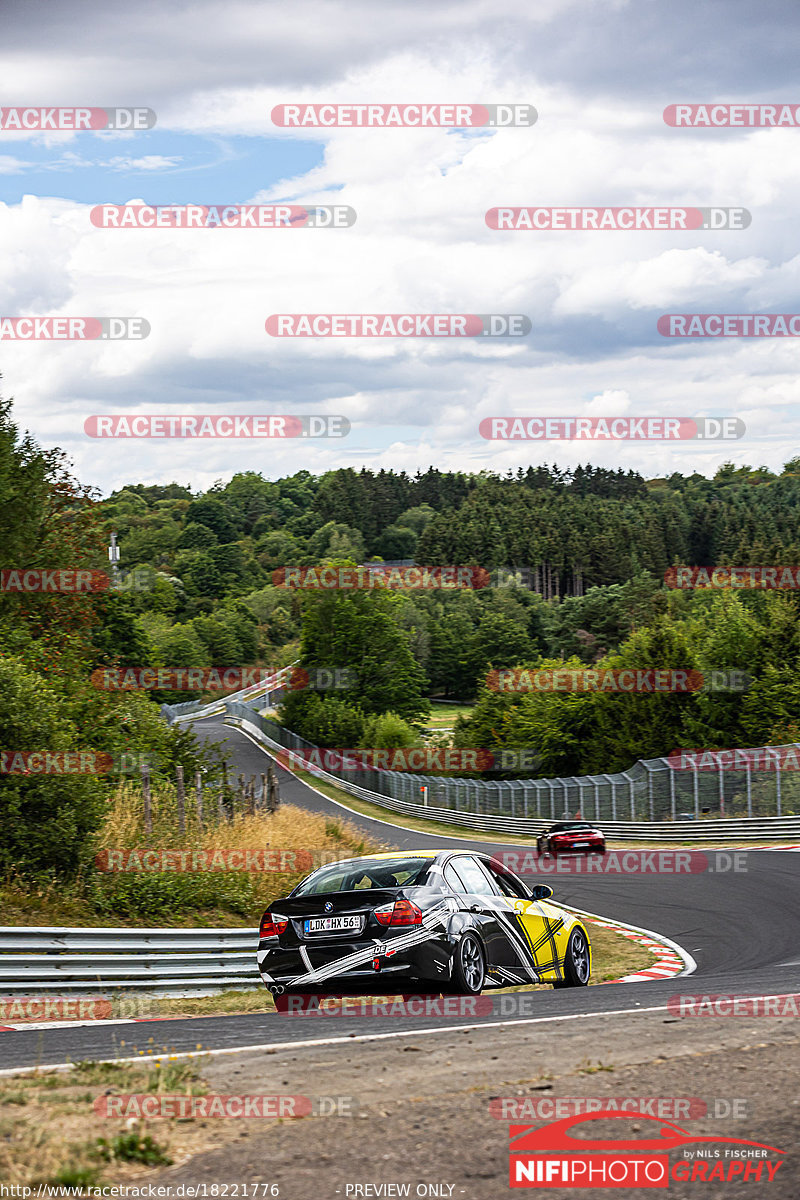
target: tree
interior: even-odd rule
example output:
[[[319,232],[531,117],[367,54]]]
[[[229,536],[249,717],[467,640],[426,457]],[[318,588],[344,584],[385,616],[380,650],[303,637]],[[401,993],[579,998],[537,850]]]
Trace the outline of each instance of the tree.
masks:
[[[356,682],[347,700],[362,708],[366,715],[394,711],[406,720],[414,721],[426,715],[430,708],[424,696],[425,676],[412,655],[408,639],[398,623],[403,603],[402,597],[382,589],[307,592],[302,601],[303,612],[300,665],[310,673],[319,669],[347,668],[354,673]],[[334,566],[356,565],[334,562]]]
[[[395,525],[386,527],[378,539],[375,548],[377,554],[385,560],[397,560],[410,559],[414,557],[417,541],[417,534],[411,529]]]
[[[89,858],[89,834],[98,827],[103,811],[103,787],[95,774],[85,772],[41,773],[25,771],[21,764],[18,772],[4,774],[0,795],[0,824],[3,834],[0,844],[0,870],[44,877],[74,873]],[[0,725],[3,746],[12,751],[63,754],[90,747],[94,730],[81,737],[62,696],[16,657],[0,660]]]
[[[187,523],[198,523],[206,526],[214,532],[219,542],[224,543],[234,541],[236,537],[236,528],[230,517],[225,505],[219,500],[211,498],[200,498],[192,502],[187,509],[186,516]]]

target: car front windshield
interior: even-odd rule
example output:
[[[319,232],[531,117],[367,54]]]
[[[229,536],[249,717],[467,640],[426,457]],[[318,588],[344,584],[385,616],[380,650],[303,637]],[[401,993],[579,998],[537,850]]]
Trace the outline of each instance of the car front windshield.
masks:
[[[306,879],[292,892],[292,896],[300,896],[347,891],[374,889],[397,888],[407,885],[416,885],[423,881],[431,865],[432,859],[412,856],[400,856],[389,858],[363,858],[343,863],[337,863],[321,868]]]

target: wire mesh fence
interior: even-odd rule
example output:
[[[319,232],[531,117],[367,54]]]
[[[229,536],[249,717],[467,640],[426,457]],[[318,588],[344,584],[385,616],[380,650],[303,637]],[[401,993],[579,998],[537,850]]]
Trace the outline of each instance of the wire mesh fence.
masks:
[[[618,773],[559,778],[498,780],[419,774],[375,768],[340,769],[326,764],[326,773],[361,788],[392,799],[465,814],[555,820],[577,817],[603,822],[652,822],[700,820],[704,818],[785,817],[800,814],[800,744],[730,752],[732,761],[712,759],[710,765],[681,765],[666,757],[637,761],[629,770]],[[319,747],[241,703],[227,702],[228,714],[250,721],[277,745],[313,758]]]

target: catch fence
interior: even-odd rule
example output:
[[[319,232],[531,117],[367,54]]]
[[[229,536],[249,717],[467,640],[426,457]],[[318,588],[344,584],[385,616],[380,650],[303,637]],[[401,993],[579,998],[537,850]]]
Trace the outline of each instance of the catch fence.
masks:
[[[349,770],[312,767],[318,747],[239,702],[226,702],[227,715],[254,724],[276,747],[299,752],[303,757],[297,765],[331,777],[346,785],[407,805],[480,818],[494,817],[548,821],[580,817],[607,823],[683,823],[718,818],[791,818],[800,813],[800,771],[788,768],[794,759],[800,767],[800,744],[746,751],[749,759],[771,764],[760,770],[748,763],[736,770],[727,766],[679,768],[667,758],[639,760],[626,772],[560,778],[499,780],[418,774],[376,768]]]

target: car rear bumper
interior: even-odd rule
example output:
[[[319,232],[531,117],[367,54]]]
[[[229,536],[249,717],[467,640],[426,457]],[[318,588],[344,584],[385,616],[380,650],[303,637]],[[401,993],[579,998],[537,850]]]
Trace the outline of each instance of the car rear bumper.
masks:
[[[296,947],[281,947],[273,941],[261,941],[257,955],[258,970],[265,985],[271,991],[281,988],[334,990],[348,984],[359,986],[370,980],[378,981],[388,976],[433,981],[448,981],[450,977],[450,955],[441,940],[429,938],[413,946],[392,945],[396,941],[402,943],[402,939],[393,939],[384,943],[339,941],[335,942],[308,942]]]

